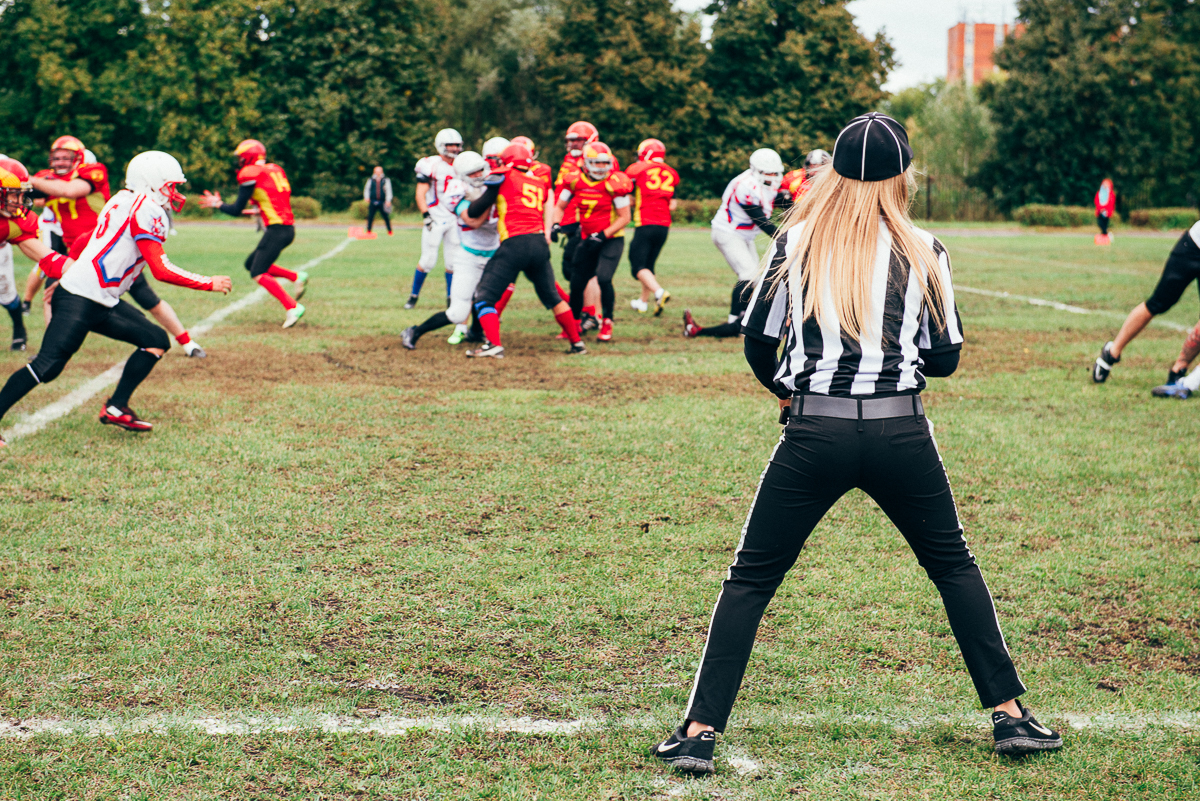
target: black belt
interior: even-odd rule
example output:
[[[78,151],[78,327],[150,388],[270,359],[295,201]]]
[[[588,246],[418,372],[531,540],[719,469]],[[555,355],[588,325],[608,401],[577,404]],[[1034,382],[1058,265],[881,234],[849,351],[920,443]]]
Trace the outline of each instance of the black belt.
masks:
[[[908,395],[883,398],[865,398],[859,399],[809,394],[793,396],[791,400],[790,413],[792,417],[807,416],[814,416],[861,420],[868,420],[914,416],[922,416],[924,412],[923,404],[919,395]]]

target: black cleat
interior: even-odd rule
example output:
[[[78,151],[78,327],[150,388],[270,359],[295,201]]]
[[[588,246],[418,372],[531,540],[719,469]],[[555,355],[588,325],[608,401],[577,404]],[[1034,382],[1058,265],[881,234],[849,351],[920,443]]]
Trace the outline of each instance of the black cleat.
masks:
[[[1092,379],[1094,383],[1104,383],[1115,365],[1120,361],[1120,357],[1114,357],[1109,350],[1113,343],[1110,341],[1104,347],[1100,355],[1096,360],[1092,369]]]
[[[581,340],[571,344],[567,352],[570,355],[581,355],[589,353],[586,346],[582,340]]]
[[[715,744],[715,731],[702,731],[694,738],[687,738],[685,726],[680,726],[669,738],[651,749],[651,754],[672,767],[685,772],[701,774],[711,774],[715,772],[713,756]]]
[[[503,346],[491,344],[485,340],[484,344],[480,348],[473,350],[467,350],[464,354],[469,358],[494,358],[499,359],[504,357],[504,350]]]
[[[992,714],[995,751],[1000,754],[1017,755],[1061,748],[1062,739],[1060,734],[1041,725],[1034,717],[1031,711],[1017,701],[1018,706],[1022,712],[1022,717],[1014,718],[1003,712],[997,711]]]
[[[1187,400],[1192,393],[1190,389],[1181,383],[1176,382],[1169,384],[1157,386],[1152,389],[1152,395],[1156,397],[1174,398],[1180,400]]]
[[[1166,384],[1169,385],[1177,383],[1186,376],[1188,370],[1179,371],[1169,370]]]
[[[25,337],[16,337],[11,341],[10,351],[26,351],[27,341]]]
[[[411,294],[403,309],[410,310],[415,308],[419,299],[419,295],[415,294]]]
[[[584,313],[580,327],[581,332],[586,332],[600,328],[601,323],[599,319],[593,315]]]
[[[31,315],[31,302],[22,300],[21,309],[23,315]]]
[[[405,349],[412,350],[416,348],[416,326],[410,326],[401,333],[401,344]]]

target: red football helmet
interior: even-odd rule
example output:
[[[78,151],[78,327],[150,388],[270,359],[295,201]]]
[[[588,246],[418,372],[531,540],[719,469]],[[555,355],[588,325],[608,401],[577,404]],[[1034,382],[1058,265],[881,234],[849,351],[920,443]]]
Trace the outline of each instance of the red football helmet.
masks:
[[[601,181],[607,178],[613,172],[614,160],[611,150],[606,144],[599,142],[593,142],[585,145],[582,151],[584,170],[592,180]]]
[[[511,144],[518,144],[527,148],[530,152],[532,156],[536,159],[537,153],[534,143],[530,138],[523,136],[518,136],[511,139]]]
[[[260,159],[265,159],[266,155],[265,147],[260,141],[252,139],[247,139],[239,143],[235,149],[235,154],[239,159],[240,166],[244,166],[255,163]]]
[[[7,216],[16,216],[24,210],[32,209],[33,202],[31,194],[32,186],[28,170],[17,160],[0,155],[0,214]]]
[[[665,158],[665,145],[658,139],[651,138],[643,141],[637,148],[637,152],[638,158],[644,161],[657,161],[662,162]]]
[[[569,126],[566,135],[566,143],[569,154],[574,157],[579,157],[582,153],[582,149],[585,144],[598,141],[599,137],[597,128],[589,122],[583,121],[578,121]]]
[[[49,165],[54,172],[59,175],[66,175],[85,162],[85,147],[80,140],[73,136],[65,135],[57,138],[52,144],[50,150]],[[65,151],[56,157],[56,151]]]
[[[528,148],[520,144],[512,143],[501,152],[501,160],[502,164],[526,171],[532,166],[533,160],[532,154]]]

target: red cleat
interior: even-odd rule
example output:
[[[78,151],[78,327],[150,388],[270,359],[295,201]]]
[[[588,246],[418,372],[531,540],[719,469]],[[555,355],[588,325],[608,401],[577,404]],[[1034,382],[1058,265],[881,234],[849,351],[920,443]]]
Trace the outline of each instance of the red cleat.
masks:
[[[139,418],[134,411],[127,407],[119,407],[106,403],[99,418],[100,423],[107,425],[114,425],[129,431],[138,432],[147,432],[152,430],[152,424]]]
[[[698,336],[702,328],[695,321],[689,309],[683,312],[683,337],[690,338]]]
[[[612,340],[613,322],[610,318],[605,318],[602,322],[597,338],[598,341],[608,342]]]

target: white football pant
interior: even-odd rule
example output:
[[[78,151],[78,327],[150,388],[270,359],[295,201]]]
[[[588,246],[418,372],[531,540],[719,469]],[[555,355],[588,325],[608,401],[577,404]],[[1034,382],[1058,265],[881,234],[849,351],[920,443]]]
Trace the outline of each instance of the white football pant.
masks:
[[[459,324],[464,323],[470,316],[474,293],[489,258],[468,252],[460,246],[456,246],[453,261],[455,267],[450,296],[450,304],[445,313],[447,317],[452,323]]]
[[[4,243],[0,248],[0,306],[10,306],[17,298],[17,286],[15,278],[12,248],[9,243]]]
[[[737,277],[738,281],[751,281],[757,279],[760,269],[760,259],[753,239],[748,240],[740,234],[730,231],[714,228],[711,235],[713,243],[721,253]]]
[[[439,247],[443,248],[445,267],[447,272],[454,272],[454,260],[459,251],[459,233],[457,221],[452,217],[431,216],[431,227],[422,227],[421,242],[421,254],[418,264],[422,272],[429,272],[437,265]]]

